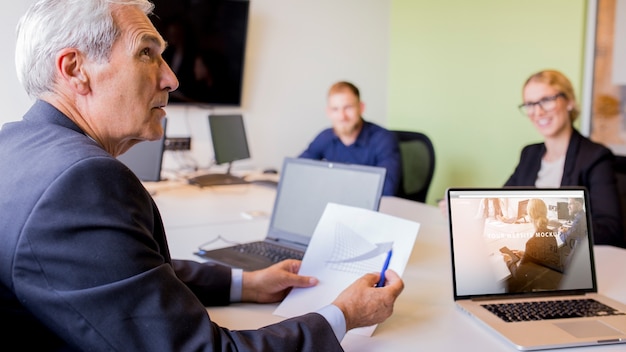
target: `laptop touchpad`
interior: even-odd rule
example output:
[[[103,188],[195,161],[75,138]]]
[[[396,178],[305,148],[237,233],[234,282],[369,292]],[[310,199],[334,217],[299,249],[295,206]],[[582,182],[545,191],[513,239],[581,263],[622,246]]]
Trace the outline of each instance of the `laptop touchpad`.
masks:
[[[596,320],[591,320],[589,321],[569,322],[559,323],[555,323],[556,326],[560,328],[574,336],[578,338],[582,338],[599,337],[607,336],[624,335],[622,332],[606,324]]]

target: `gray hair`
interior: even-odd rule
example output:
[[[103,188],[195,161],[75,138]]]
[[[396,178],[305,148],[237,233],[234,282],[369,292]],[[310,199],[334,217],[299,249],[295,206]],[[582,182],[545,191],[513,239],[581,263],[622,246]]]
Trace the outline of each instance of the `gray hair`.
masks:
[[[18,23],[15,61],[18,79],[24,87],[28,95],[33,98],[38,98],[44,93],[53,91],[55,80],[55,58],[58,52],[64,48],[75,48],[82,52],[91,60],[99,62],[105,62],[109,59],[113,43],[121,34],[112,17],[113,5],[137,7],[147,15],[151,14],[154,6],[149,0],[40,0],[31,6]]]

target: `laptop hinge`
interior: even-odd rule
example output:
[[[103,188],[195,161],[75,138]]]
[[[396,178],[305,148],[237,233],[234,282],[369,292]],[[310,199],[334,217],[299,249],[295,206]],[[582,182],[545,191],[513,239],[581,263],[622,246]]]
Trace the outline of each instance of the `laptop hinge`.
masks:
[[[546,291],[538,292],[526,292],[518,294],[508,294],[505,296],[492,295],[471,297],[471,301],[481,301],[498,299],[499,300],[515,299],[526,298],[543,297],[562,296],[583,296],[590,292],[584,291],[575,290],[576,291],[544,292]]]
[[[296,242],[285,239],[282,239],[274,237],[266,237],[268,238],[265,238],[273,243],[277,243],[281,245],[301,250],[303,250],[307,247],[300,243]]]

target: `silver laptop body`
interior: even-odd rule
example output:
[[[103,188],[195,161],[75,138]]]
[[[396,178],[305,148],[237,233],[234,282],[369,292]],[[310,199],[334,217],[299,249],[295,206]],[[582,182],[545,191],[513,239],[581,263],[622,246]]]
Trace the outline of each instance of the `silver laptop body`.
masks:
[[[587,191],[583,188],[538,189],[520,187],[499,189],[451,188],[447,190],[448,217],[451,249],[454,299],[459,308],[507,340],[519,350],[536,350],[553,348],[626,343],[626,305],[598,294],[593,254],[593,238]],[[605,316],[566,318],[557,316],[565,311],[559,308],[555,317],[549,316],[539,320],[519,321],[504,314],[500,317],[495,313],[508,309],[506,304],[517,302],[535,302],[549,300],[548,307],[556,307],[554,300],[591,299],[614,309],[600,314]],[[532,199],[538,199],[544,203],[547,210],[548,230],[537,232],[528,211],[528,202]],[[583,200],[583,213],[573,218],[563,210],[563,204],[575,198]],[[567,233],[578,233],[582,235],[566,237]],[[571,227],[584,229],[580,231],[570,231]]]

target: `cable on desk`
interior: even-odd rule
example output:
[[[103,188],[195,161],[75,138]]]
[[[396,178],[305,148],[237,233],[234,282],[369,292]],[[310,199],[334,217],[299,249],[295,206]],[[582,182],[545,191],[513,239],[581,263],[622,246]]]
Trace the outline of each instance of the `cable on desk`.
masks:
[[[218,234],[218,236],[206,242],[205,242],[198,246],[198,251],[196,252],[200,255],[205,254],[206,250],[202,248],[217,241],[221,240],[224,242],[231,244],[237,245],[242,243],[240,242],[229,240],[225,238]]]

